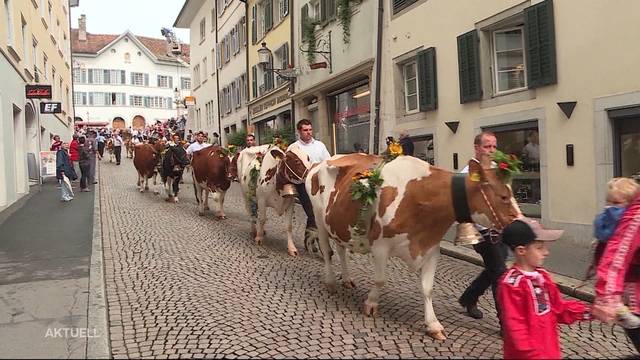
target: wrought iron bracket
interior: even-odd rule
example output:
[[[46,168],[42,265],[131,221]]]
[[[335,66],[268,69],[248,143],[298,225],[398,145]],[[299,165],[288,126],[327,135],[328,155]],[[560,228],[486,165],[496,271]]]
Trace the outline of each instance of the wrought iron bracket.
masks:
[[[307,50],[300,46],[299,47],[299,51],[309,54],[310,53],[314,54],[318,54],[324,58],[328,64],[329,73],[332,73],[332,64],[331,41],[331,31],[328,31],[327,34],[322,36],[316,40],[315,44],[315,48],[321,50],[309,51],[307,46]]]

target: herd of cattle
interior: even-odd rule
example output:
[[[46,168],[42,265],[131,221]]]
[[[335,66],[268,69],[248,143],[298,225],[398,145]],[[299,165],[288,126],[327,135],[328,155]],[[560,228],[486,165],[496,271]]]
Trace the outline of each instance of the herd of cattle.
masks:
[[[460,191],[465,192],[469,216],[477,223],[499,231],[520,215],[510,188],[498,178],[489,158],[469,162],[470,172],[475,176],[465,178],[462,190],[452,187],[454,173],[433,166],[415,157],[401,156],[383,165],[381,172],[384,182],[373,205],[367,213],[368,231],[365,238],[374,263],[374,285],[364,303],[365,315],[375,315],[378,310],[379,295],[386,281],[385,271],[389,256],[402,258],[412,271],[418,272],[425,305],[425,320],[428,335],[439,340],[445,339],[444,329],[436,317],[432,304],[432,291],[436,266],[439,255],[439,243],[447,230],[458,218],[453,203]],[[341,265],[343,285],[348,288],[356,286],[350,276],[347,250],[352,250],[356,240],[351,229],[358,219],[361,203],[352,199],[351,188],[353,176],[379,165],[384,159],[379,156],[360,153],[336,156],[317,164],[311,164],[308,156],[294,143],[286,152],[276,145],[265,145],[247,148],[232,156],[220,146],[211,146],[195,152],[190,162],[198,206],[198,213],[203,216],[208,206],[208,196],[211,192],[218,207],[216,215],[217,219],[226,219],[223,209],[225,194],[234,180],[240,182],[247,212],[252,217],[251,205],[257,203],[257,220],[252,227],[252,235],[258,245],[263,242],[267,208],[271,206],[279,216],[285,216],[289,255],[294,256],[298,254],[293,238],[293,198],[280,196],[283,186],[288,183],[299,184],[304,183],[311,200],[318,229],[318,239],[325,264],[325,281],[330,290],[335,290],[336,279],[331,260],[330,239],[335,242]],[[141,193],[149,189],[148,180],[160,172],[169,201],[177,201],[177,194],[173,193],[172,183],[188,162],[185,151],[180,147],[171,147],[161,156],[165,145],[159,142],[154,145],[138,143],[134,150],[134,164],[138,173],[138,185]],[[251,169],[257,157],[262,159],[255,191],[250,193]]]

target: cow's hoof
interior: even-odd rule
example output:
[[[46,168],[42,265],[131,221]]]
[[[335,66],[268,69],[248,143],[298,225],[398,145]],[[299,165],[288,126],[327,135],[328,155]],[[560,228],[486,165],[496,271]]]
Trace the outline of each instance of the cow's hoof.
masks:
[[[204,216],[205,214],[205,212],[203,211],[198,211],[198,215],[200,216]]]
[[[348,289],[352,289],[356,287],[356,286],[353,280],[350,279],[346,281],[343,281],[343,287]]]
[[[367,316],[371,316],[375,317],[378,313],[378,306],[380,306],[376,303],[370,303],[366,301],[365,300],[364,309],[364,315]]]
[[[141,189],[143,188],[139,189],[140,194],[141,193],[144,193],[145,189]]]
[[[290,249],[292,248],[288,249],[288,254],[293,257],[297,257],[298,256],[298,252],[296,248]]]
[[[217,215],[216,218],[218,220],[225,220],[227,219],[226,215]]]
[[[204,210],[209,211],[207,210],[211,210],[210,209],[208,205],[205,205],[204,208]]]
[[[427,331],[427,335],[435,340],[442,341],[446,340],[446,336],[445,335],[444,330],[437,330],[435,331]]]
[[[178,203],[179,201],[180,200],[176,197],[174,197],[173,200],[174,203]]]
[[[146,190],[149,190],[149,187],[147,186],[146,185],[144,189]]]
[[[256,237],[255,242],[257,246],[262,246],[263,242],[262,238],[257,238]]]
[[[156,195],[159,195],[159,191],[155,191],[155,189],[153,193]]]

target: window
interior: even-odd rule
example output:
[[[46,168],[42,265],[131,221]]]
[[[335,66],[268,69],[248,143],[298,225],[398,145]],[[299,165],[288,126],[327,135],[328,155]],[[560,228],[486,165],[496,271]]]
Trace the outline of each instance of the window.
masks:
[[[200,42],[202,42],[205,40],[206,32],[206,18],[202,18],[201,22],[200,23]]]
[[[48,72],[47,65],[48,59],[46,55],[46,54],[43,53],[43,74],[45,79],[48,80]]]
[[[200,65],[198,64],[194,66],[193,71],[193,78],[195,88],[200,86]]]
[[[279,14],[280,19],[281,19],[288,15],[289,9],[289,0],[278,0],[278,4]]]
[[[410,5],[416,2],[418,0],[394,0],[392,1],[393,5],[393,13],[394,15],[406,8]]]
[[[181,80],[181,89],[185,90],[189,90],[191,87],[191,82],[190,78],[184,77],[182,77]]]
[[[49,1],[48,6],[48,25],[49,23],[51,27],[53,27],[52,16],[52,5]]]
[[[63,94],[63,81],[62,76],[60,76],[59,81],[59,86],[58,91],[59,89],[58,95],[59,93],[59,99],[61,99]]]
[[[368,153],[369,147],[370,117],[370,94],[369,84],[366,83],[359,86],[329,96],[329,102],[331,113],[331,118],[330,129],[333,127],[335,134],[334,150],[336,154],[359,152],[363,152]]]
[[[13,30],[13,17],[12,15],[13,13],[11,0],[4,0],[5,23],[7,36],[7,44],[10,46],[14,45],[13,44],[14,39]]]
[[[216,60],[215,54],[215,50],[213,48],[211,51],[211,66],[212,64],[211,71],[211,72],[212,77],[215,73],[216,69],[215,59]]]
[[[77,105],[86,105],[86,93],[84,92],[74,92],[74,104]]]
[[[212,8],[210,15],[211,16],[210,20],[211,26],[211,32],[214,32],[215,30],[215,17],[216,15],[215,8],[216,7]]]
[[[640,182],[640,158],[638,155],[640,152],[640,117],[638,113],[640,109],[636,108],[629,108],[610,112],[610,116],[614,119],[614,173],[616,177],[631,177]]]
[[[94,84],[105,84],[104,73],[102,69],[89,69],[89,83]]]
[[[148,86],[148,75],[143,73],[136,72],[132,72],[131,75],[131,85],[142,86]]]
[[[126,52],[124,55],[124,62],[127,63],[131,63],[131,57],[129,52]]]
[[[35,69],[37,69],[38,62],[37,61],[37,57],[38,47],[37,49],[38,44],[37,40],[34,38],[32,38],[32,53],[33,59],[32,57],[33,64]],[[37,73],[37,70],[36,71]]]
[[[141,96],[131,95],[130,98],[130,106],[138,107],[142,107],[144,103],[143,102],[143,97]]]
[[[460,104],[478,100],[489,100],[493,97],[507,95],[511,93],[557,83],[554,19],[552,0],[545,0],[530,7],[526,2],[513,7],[507,13],[503,12],[483,21],[477,25],[477,29],[461,35],[457,37],[460,92]],[[506,97],[501,100],[490,103],[503,104],[509,101],[512,97]],[[491,79],[491,81],[482,81],[482,79]]]
[[[531,122],[484,128],[483,130],[493,131],[496,135],[498,144],[501,150],[508,154],[513,154],[519,157],[522,162],[522,173],[513,176],[512,185],[514,196],[525,216],[540,217],[541,213],[540,159],[539,137],[537,121],[529,121]]]
[[[496,92],[498,94],[515,90],[526,88],[524,46],[523,27],[517,27],[509,29],[495,31],[493,34],[493,46]]]
[[[56,99],[57,94],[56,89],[56,85],[55,81],[56,75],[56,71],[55,67],[52,66],[51,72],[51,76],[52,94],[52,98],[55,99]]]
[[[414,146],[414,156],[435,166],[435,157],[434,146],[433,135],[425,135],[423,136],[418,136],[410,138]]]
[[[207,72],[208,66],[207,61],[207,57],[205,56],[202,61],[202,80],[205,81],[207,80]]]
[[[22,43],[23,59],[25,63],[25,66],[28,66],[29,57],[28,55],[27,34],[27,26],[26,22],[24,18],[21,18],[21,33],[22,39],[21,37]]]
[[[405,97],[405,109],[407,113],[412,113],[418,111],[418,93],[417,70],[417,66],[416,62],[412,62],[403,66],[404,89]]]
[[[161,88],[173,88],[173,84],[172,77],[168,76],[158,75],[157,78],[157,86]]]

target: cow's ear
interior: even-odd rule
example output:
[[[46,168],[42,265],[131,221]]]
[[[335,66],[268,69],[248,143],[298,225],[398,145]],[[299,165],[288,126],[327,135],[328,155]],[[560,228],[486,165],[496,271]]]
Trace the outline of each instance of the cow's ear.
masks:
[[[281,151],[276,149],[272,149],[270,152],[271,154],[274,158],[279,160],[282,156],[282,152]]]
[[[484,174],[482,166],[480,162],[475,159],[471,159],[468,164],[468,169],[469,175],[472,181],[480,181],[483,177],[484,179]]]

